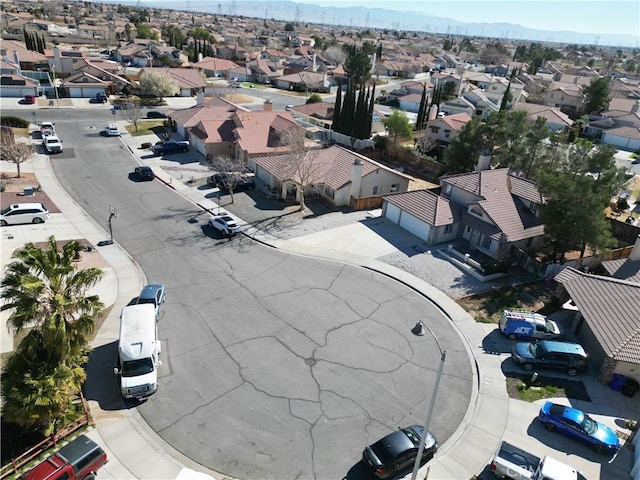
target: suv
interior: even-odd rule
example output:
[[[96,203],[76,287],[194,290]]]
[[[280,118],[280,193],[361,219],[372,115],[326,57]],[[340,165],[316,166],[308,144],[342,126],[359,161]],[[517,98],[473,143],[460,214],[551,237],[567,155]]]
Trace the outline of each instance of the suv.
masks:
[[[5,208],[0,211],[0,223],[2,226],[19,224],[32,223],[36,224],[45,222],[49,217],[49,213],[45,206],[41,203],[24,203],[20,204],[13,204]]]
[[[95,97],[96,101],[102,103],[106,103],[108,100],[107,94],[100,92],[98,93],[97,93]]]
[[[564,370],[570,376],[574,376],[581,371],[587,370],[589,365],[587,355],[581,345],[573,343],[545,340],[534,343],[527,343],[529,342],[518,343],[514,346],[511,355],[514,361],[523,368],[528,371],[532,370],[537,367]]]
[[[54,134],[44,137],[43,143],[46,150],[48,154],[55,153],[61,153],[63,150],[62,143],[57,135]]]
[[[152,150],[154,154],[159,155],[171,153],[183,152],[187,152],[189,149],[189,141],[166,141],[168,142],[157,144],[152,146]]]
[[[23,480],[56,480],[60,479],[77,480],[91,480],[95,479],[97,471],[108,461],[106,452],[96,443],[84,435],[80,436],[40,463],[19,478]]]
[[[164,285],[160,284],[149,284],[144,287],[138,297],[136,304],[140,304],[149,303],[154,305],[156,318],[157,319],[159,315],[159,311],[160,307],[165,300],[165,289]]]

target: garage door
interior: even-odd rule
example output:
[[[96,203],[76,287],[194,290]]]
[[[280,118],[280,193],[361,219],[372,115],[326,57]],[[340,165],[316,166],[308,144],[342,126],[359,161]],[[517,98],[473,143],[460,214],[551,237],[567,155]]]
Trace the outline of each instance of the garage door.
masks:
[[[385,202],[386,204],[385,213],[385,217],[394,223],[397,224],[399,223],[400,215],[401,211],[400,208],[395,205]]]
[[[428,238],[429,228],[430,228],[428,224],[414,216],[406,212],[402,212],[399,225],[406,230],[420,238],[420,239],[425,240]]]

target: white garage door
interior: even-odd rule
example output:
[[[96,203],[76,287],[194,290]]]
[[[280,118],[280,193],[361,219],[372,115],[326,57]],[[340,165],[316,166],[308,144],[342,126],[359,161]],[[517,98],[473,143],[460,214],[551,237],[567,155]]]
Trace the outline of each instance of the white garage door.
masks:
[[[403,211],[401,216],[399,225],[406,230],[415,235],[422,240],[426,240],[428,237],[429,229],[429,225],[414,216]]]
[[[401,211],[400,208],[395,205],[388,203],[386,203],[385,217],[391,221],[396,224],[398,224],[400,216]]]

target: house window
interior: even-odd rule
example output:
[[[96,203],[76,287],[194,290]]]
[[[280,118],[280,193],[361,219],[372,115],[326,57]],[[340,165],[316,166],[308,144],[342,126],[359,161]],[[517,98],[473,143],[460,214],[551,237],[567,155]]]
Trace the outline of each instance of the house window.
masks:
[[[399,184],[392,184],[391,187],[391,193],[397,192],[399,188]]]
[[[450,184],[445,184],[444,189],[444,195],[446,196],[450,196],[452,191],[452,185]]]
[[[482,247],[487,250],[490,250],[492,242],[492,240],[490,236],[484,235],[483,238],[482,243]]]
[[[445,226],[444,234],[449,234],[453,232],[453,224],[449,224]]]
[[[536,213],[537,208],[537,204],[533,202],[530,202],[529,207],[530,211],[533,211],[531,212]]]
[[[554,98],[554,94],[552,93],[550,96],[550,98],[554,99],[552,98]]]
[[[445,133],[445,138],[449,138],[450,137],[450,133]]]
[[[530,248],[532,246],[533,242],[533,238],[529,238],[527,241],[526,248]]]
[[[378,194],[378,192],[379,187],[378,186],[374,186],[373,189],[373,193],[371,194],[376,195]]]
[[[440,127],[433,126],[429,127],[431,128],[432,133],[437,134],[439,131]]]

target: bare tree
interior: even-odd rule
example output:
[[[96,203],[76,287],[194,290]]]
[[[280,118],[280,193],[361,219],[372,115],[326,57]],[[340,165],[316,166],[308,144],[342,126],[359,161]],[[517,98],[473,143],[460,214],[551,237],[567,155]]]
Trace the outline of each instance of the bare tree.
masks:
[[[290,172],[291,179],[295,182],[299,197],[300,207],[300,211],[306,211],[305,196],[311,188],[323,186],[326,174],[330,168],[330,163],[323,161],[320,149],[307,149],[305,142],[305,130],[297,125],[291,127],[284,132],[281,137],[284,144],[288,146],[290,150]]]
[[[217,173],[213,177],[215,180],[215,184],[220,188],[226,189],[230,195],[230,203],[234,203],[234,191],[235,185],[239,182],[243,175],[244,167],[241,160],[227,155],[214,156],[209,161],[209,167]]]
[[[139,100],[131,100],[121,104],[121,110],[125,119],[133,124],[135,130],[137,133],[139,123],[142,117],[142,112],[141,105]]]
[[[2,159],[10,162],[16,164],[17,170],[17,177],[21,178],[21,164],[31,158],[35,152],[35,149],[32,145],[20,142],[15,142],[7,136],[2,136],[2,153],[1,155]]]

